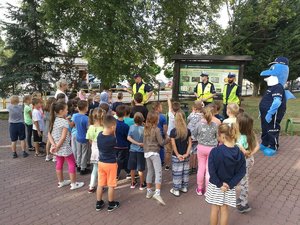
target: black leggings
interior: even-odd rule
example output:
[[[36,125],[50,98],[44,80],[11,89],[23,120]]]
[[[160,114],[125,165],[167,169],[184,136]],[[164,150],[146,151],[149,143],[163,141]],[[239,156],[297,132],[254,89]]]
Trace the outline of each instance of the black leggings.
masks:
[[[33,125],[29,125],[25,124],[26,126],[27,135],[26,136],[28,148],[32,148],[33,147],[32,144],[32,129]]]

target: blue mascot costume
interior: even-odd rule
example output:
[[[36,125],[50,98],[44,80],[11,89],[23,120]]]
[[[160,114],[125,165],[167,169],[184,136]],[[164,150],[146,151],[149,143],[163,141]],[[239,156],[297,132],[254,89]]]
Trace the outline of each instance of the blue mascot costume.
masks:
[[[264,79],[267,83],[268,87],[265,93],[260,102],[259,107],[261,118],[261,123],[262,133],[261,138],[262,142],[260,148],[266,156],[272,156],[276,154],[279,146],[280,123],[283,118],[286,111],[286,100],[296,97],[292,93],[284,89],[284,85],[286,84],[289,74],[288,59],[284,57],[277,57],[274,62],[270,63],[271,67],[260,74]]]

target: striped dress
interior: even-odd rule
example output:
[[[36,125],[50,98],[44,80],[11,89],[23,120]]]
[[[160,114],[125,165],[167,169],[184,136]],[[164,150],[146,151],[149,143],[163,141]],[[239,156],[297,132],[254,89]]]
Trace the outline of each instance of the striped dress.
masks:
[[[229,191],[224,192],[219,188],[215,185],[209,182],[206,193],[205,192],[206,202],[208,203],[220,206],[225,205],[231,206],[232,207],[236,207],[236,192],[235,188],[231,189],[227,190]]]

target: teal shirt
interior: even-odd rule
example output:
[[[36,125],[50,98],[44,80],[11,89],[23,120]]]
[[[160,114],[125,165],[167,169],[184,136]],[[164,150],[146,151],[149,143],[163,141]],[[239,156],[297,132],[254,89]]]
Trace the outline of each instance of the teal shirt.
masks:
[[[240,135],[239,140],[238,138],[237,144],[241,145],[245,150],[248,150],[248,146],[249,148],[247,141],[247,136],[245,135]]]
[[[129,117],[124,117],[124,121],[129,127],[133,125],[134,125],[134,119]]]

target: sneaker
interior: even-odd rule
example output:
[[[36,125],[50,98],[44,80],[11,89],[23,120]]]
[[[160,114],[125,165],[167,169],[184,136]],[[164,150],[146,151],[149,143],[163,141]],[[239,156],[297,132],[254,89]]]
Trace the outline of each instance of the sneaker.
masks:
[[[57,160],[56,161],[56,156],[54,155],[52,159],[52,162],[56,162]]]
[[[40,152],[39,153],[35,153],[35,157],[44,157],[46,155],[44,153]]]
[[[18,156],[16,152],[13,152],[12,156],[13,158],[17,158]]]
[[[180,189],[181,192],[185,193],[189,192],[188,191],[187,187],[184,187]]]
[[[237,207],[238,211],[241,213],[245,213],[250,211],[253,209],[247,204],[244,206],[241,205]]]
[[[33,147],[29,148],[28,147],[28,151],[35,151],[35,148]]]
[[[167,171],[169,171],[170,170],[170,166],[166,166],[165,169]]]
[[[240,206],[242,201],[241,200],[240,198],[237,198],[236,202],[236,206]]]
[[[171,192],[174,196],[179,197],[180,195],[179,190],[176,190],[172,188],[171,190],[170,188],[170,194]]]
[[[116,201],[112,201],[114,202],[108,206],[107,211],[110,212],[111,212],[120,207],[120,203]]]
[[[91,171],[90,170],[86,168],[87,169],[81,170],[80,171],[80,175],[85,175],[90,173]]]
[[[99,201],[97,201],[96,204],[96,211],[100,211],[104,208],[105,204],[103,200]]]
[[[90,194],[95,192],[96,191],[96,187],[93,187],[88,189],[88,193],[90,193]]]
[[[29,156],[29,154],[25,151],[23,151],[23,158],[25,158]]]
[[[139,190],[141,190],[142,192],[142,190],[146,189],[147,185],[145,182],[142,184],[140,184]]]
[[[131,175],[129,174],[127,174],[126,177],[126,179],[131,179]]]
[[[151,197],[156,200],[162,205],[166,205],[161,196],[157,194],[155,194]]]
[[[197,195],[202,196],[203,194],[203,190],[198,188],[196,188],[196,191]]]
[[[65,180],[63,181],[58,183],[58,188],[60,188],[71,184],[71,181],[69,180]]]
[[[45,161],[47,161],[45,162],[51,161],[51,156],[50,155],[46,155]]]
[[[147,199],[151,199],[152,198],[154,194],[153,191],[147,191],[146,196]]]
[[[133,189],[136,187],[137,183],[135,182],[131,183],[131,184],[130,188]]]
[[[84,186],[84,182],[78,182],[74,183],[71,183],[71,187],[70,190],[74,190],[80,188]]]
[[[78,173],[79,172],[81,171],[81,167],[78,167],[76,168]]]

